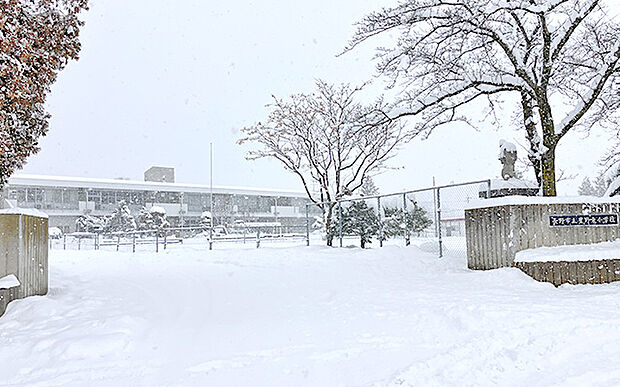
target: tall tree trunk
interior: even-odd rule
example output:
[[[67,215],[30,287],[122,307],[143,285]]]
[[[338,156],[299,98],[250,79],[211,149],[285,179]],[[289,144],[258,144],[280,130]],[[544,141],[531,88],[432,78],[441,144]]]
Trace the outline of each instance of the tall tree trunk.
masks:
[[[526,130],[526,138],[529,144],[529,148],[528,157],[534,169],[535,174],[539,187],[542,186],[541,161],[541,140],[537,130],[536,123],[534,117],[534,103],[532,98],[526,91],[521,91],[521,97],[523,117],[524,126]]]
[[[555,152],[558,140],[559,140],[555,132],[555,127],[550,104],[546,95],[546,91],[545,91],[540,93],[546,97],[538,99],[538,106],[542,129],[543,137],[543,145],[546,148],[542,156],[541,165],[541,175],[543,196],[557,196],[556,187],[555,160]]]
[[[544,154],[542,160],[542,180],[543,196],[557,196],[556,187],[555,164],[555,147],[554,147],[547,150]]]
[[[327,205],[327,211],[325,215],[325,230],[326,234],[327,246],[333,246],[333,240],[335,235],[334,235],[331,224],[332,224],[333,218],[333,211],[334,205],[335,204],[331,203]],[[326,205],[325,203],[324,206]]]

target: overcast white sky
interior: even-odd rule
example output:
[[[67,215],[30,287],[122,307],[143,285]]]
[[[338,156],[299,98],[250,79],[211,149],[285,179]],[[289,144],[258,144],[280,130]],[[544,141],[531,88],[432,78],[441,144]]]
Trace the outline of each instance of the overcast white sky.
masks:
[[[49,135],[41,141],[42,151],[31,158],[22,173],[93,177],[124,177],[141,180],[143,171],[152,165],[175,166],[178,182],[208,184],[208,143],[213,142],[215,147],[214,184],[293,189],[301,189],[298,181],[275,162],[251,162],[244,159],[245,150],[235,144],[240,135],[239,128],[265,118],[271,93],[283,97],[296,92],[312,90],[315,77],[330,81],[359,83],[374,76],[371,44],[342,57],[336,57],[354,31],[352,24],[369,11],[393,1],[345,0],[284,1],[279,0],[207,2],[200,0],[93,0],[82,35],[83,48],[80,61],[72,64],[61,74],[48,101],[48,108],[53,115]],[[393,165],[401,168],[386,172],[375,179],[380,190],[385,192],[429,186],[434,175],[439,184],[497,177],[501,168],[497,158],[499,140],[503,138],[524,144],[523,135],[483,124],[480,131],[458,126],[437,131],[426,141],[416,140],[402,148]],[[573,134],[560,145],[559,166],[573,173],[593,174],[607,140],[605,136]],[[569,184],[578,185],[582,177],[575,182],[561,185],[561,193],[574,193]],[[616,0],[610,0],[617,11],[620,7]]]

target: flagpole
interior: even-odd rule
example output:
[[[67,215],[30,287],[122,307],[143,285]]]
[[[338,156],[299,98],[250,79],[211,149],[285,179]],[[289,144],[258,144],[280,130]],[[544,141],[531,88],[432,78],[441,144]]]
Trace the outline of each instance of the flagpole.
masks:
[[[213,174],[213,143],[210,143],[210,201],[211,221],[211,226],[213,226]]]
[[[213,144],[211,141],[210,146],[210,227],[210,239],[211,243],[213,240],[213,229],[214,223],[213,200]],[[210,242],[210,247],[212,244],[212,243],[211,244]]]

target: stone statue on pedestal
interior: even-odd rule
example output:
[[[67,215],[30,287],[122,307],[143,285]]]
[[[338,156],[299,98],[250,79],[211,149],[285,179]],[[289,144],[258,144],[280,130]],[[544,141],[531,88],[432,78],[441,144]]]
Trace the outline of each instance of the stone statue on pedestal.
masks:
[[[503,166],[502,170],[501,175],[504,180],[516,179],[517,177],[515,170],[515,163],[517,159],[517,153],[516,146],[509,142],[500,139],[500,150],[499,159]]]
[[[516,146],[512,143],[504,140],[500,140],[500,150],[498,158],[502,164],[501,179],[491,179],[488,184],[482,184],[479,193],[479,197],[484,198],[491,198],[515,195],[530,196],[536,196],[539,192],[539,187],[537,183],[529,181],[519,178],[515,170],[515,164],[517,160],[517,151]]]

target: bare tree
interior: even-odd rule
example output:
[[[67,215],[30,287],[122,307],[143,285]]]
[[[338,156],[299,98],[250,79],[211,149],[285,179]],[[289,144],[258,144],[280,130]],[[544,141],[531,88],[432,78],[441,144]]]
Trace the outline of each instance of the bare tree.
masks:
[[[313,94],[296,94],[285,100],[274,97],[274,104],[268,105],[270,112],[267,121],[243,129],[244,137],[238,142],[242,144],[249,142],[255,144],[258,148],[247,153],[247,159],[273,158],[281,162],[285,169],[298,176],[309,199],[320,207],[325,217],[325,226],[329,231],[335,201],[357,190],[370,174],[385,167],[385,162],[393,156],[398,146],[409,138],[400,124],[393,121],[385,121],[383,116],[377,116],[387,108],[382,99],[366,106],[356,101],[360,88],[354,88],[348,85],[334,86],[318,80]],[[332,245],[332,236],[328,234],[328,245]]]
[[[393,45],[378,50],[378,72],[391,78],[393,87],[402,87],[402,92],[390,114],[392,119],[420,115],[422,123],[415,129],[417,133],[428,132],[439,126],[457,120],[467,120],[472,103],[479,100],[486,101],[493,110],[500,95],[513,94],[520,103],[517,107],[522,113],[522,125],[529,145],[529,157],[545,196],[556,196],[555,155],[559,141],[570,131],[580,127],[588,130],[595,124],[618,122],[617,110],[620,105],[620,26],[607,16],[602,0],[402,0],[399,5],[369,14],[360,23],[347,51],[375,36],[390,34],[397,37]],[[570,109],[564,109],[561,104],[569,105]]]

